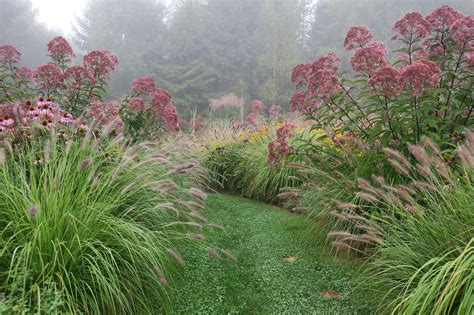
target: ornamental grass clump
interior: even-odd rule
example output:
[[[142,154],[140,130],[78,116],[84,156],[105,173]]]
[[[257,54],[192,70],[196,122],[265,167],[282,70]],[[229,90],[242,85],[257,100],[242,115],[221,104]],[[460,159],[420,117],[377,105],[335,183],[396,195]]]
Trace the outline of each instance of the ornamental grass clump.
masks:
[[[0,312],[13,313],[27,312],[36,313],[95,313],[99,314],[142,313],[171,310],[165,289],[170,266],[184,264],[177,251],[172,248],[183,241],[207,248],[198,237],[191,241],[187,236],[202,233],[201,221],[205,220],[202,212],[205,194],[188,182],[185,188],[178,180],[199,163],[180,165],[153,143],[131,144],[120,135],[101,136],[102,130],[90,128],[84,137],[65,140],[53,132],[45,141],[26,142],[14,148],[6,142],[0,152],[0,290]]]
[[[406,157],[401,153],[392,149],[385,150],[388,160],[398,163],[393,166],[407,179],[404,185],[392,183],[388,180],[378,176],[373,176],[371,181],[358,179],[359,191],[353,204],[333,213],[335,217],[351,225],[351,229],[330,231],[329,235],[333,240],[332,244],[341,251],[356,251],[364,255],[370,255],[367,272],[363,274],[364,283],[386,298],[383,307],[395,313],[467,314],[472,312],[472,295],[474,276],[472,269],[474,261],[474,185],[474,132],[465,130],[466,142],[458,146],[455,159],[448,164],[444,159],[438,146],[430,138],[423,138],[419,144],[408,146],[413,159]]]

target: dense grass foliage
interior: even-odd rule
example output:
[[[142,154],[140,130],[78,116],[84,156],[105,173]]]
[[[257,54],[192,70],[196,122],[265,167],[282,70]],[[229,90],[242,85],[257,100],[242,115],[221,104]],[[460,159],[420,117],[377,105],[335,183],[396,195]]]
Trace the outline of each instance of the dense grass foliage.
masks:
[[[148,313],[171,308],[164,288],[166,284],[166,271],[170,264],[169,252],[178,242],[186,240],[186,232],[200,225],[192,221],[189,209],[201,209],[199,199],[204,197],[194,189],[186,190],[173,183],[173,174],[185,172],[191,166],[175,165],[153,144],[129,146],[118,138],[106,143],[86,136],[83,140],[70,140],[64,143],[54,135],[43,147],[37,142],[16,149],[3,150],[0,175],[0,290],[4,295],[0,305],[0,312],[13,313],[27,312],[42,313]]]
[[[265,143],[257,142],[237,142],[228,145],[220,146],[209,152],[204,162],[205,166],[209,169],[215,189],[223,189],[223,190],[250,198],[274,203],[278,201],[278,195],[281,188],[297,186],[301,184],[301,180],[297,177],[297,173],[296,169],[287,165],[277,168],[267,163],[268,151]],[[296,162],[299,160],[299,156],[293,156],[287,161]]]
[[[209,219],[224,226],[225,230],[221,232],[209,230],[206,234],[214,246],[231,251],[237,260],[234,264],[221,253],[222,261],[201,255],[201,251],[196,249],[182,250],[184,258],[189,265],[175,274],[169,284],[176,288],[170,295],[178,313],[185,314],[205,313],[224,314],[369,314],[367,291],[355,290],[354,271],[357,265],[345,263],[338,259],[331,258],[326,248],[303,242],[306,230],[310,222],[302,216],[289,213],[284,210],[238,197],[212,194],[209,198],[206,213]]]

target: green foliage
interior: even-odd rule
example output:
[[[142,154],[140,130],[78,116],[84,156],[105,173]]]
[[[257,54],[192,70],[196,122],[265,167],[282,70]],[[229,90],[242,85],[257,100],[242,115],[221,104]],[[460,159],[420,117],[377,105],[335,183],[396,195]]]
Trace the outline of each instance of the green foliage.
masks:
[[[238,142],[220,146],[209,152],[208,152],[203,164],[209,169],[214,187],[232,193],[241,195],[250,198],[274,203],[278,201],[278,195],[282,188],[299,186],[302,182],[297,176],[296,168],[286,165],[280,168],[269,165],[267,161],[268,155],[267,143],[258,141],[260,142]],[[292,156],[288,159],[288,163],[295,162],[301,159],[297,156]]]
[[[9,312],[60,313],[147,313],[169,309],[170,305],[164,287],[166,281],[164,274],[170,264],[166,251],[186,239],[184,233],[190,229],[186,224],[190,219],[187,201],[197,201],[192,195],[172,182],[172,171],[166,153],[157,159],[160,152],[151,147],[143,145],[128,147],[117,138],[113,141],[105,143],[103,137],[93,139],[90,132],[82,141],[70,139],[66,144],[54,136],[42,144],[37,141],[25,146],[3,150],[0,177],[0,289],[3,294],[0,309]],[[166,189],[171,184],[175,189]]]

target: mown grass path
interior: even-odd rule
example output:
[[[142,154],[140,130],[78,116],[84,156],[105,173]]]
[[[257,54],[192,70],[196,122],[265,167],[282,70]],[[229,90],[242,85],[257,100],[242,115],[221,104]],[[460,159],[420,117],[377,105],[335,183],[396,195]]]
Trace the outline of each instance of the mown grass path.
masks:
[[[308,223],[302,216],[295,215],[275,207],[237,197],[224,195],[210,195],[205,213],[210,222],[225,225],[225,232],[214,231],[207,233],[208,240],[213,246],[231,251],[238,259],[237,264],[227,260],[217,261],[197,249],[182,253],[188,265],[176,273],[170,284],[173,289],[171,296],[175,313],[184,314],[369,314],[366,308],[367,296],[354,290],[352,280],[356,271],[349,265],[332,260],[323,249],[311,247],[302,243]],[[339,298],[331,298],[322,296],[339,293]]]

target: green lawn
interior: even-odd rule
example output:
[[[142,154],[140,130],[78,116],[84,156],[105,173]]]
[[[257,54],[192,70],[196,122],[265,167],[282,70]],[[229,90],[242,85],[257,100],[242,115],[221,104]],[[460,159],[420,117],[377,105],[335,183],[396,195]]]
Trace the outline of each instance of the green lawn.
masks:
[[[238,259],[237,264],[227,260],[217,261],[197,250],[181,251],[188,265],[176,273],[170,284],[172,289],[170,296],[173,302],[175,312],[183,314],[352,314],[368,314],[367,303],[369,298],[362,292],[354,290],[352,280],[355,274],[355,266],[331,259],[324,248],[312,247],[302,243],[308,222],[302,217],[268,205],[233,196],[221,195],[210,195],[206,215],[210,222],[225,225],[225,232],[214,231],[207,233],[208,239],[213,246],[231,251]],[[340,298],[326,298],[322,296],[323,290],[333,290],[341,293]]]

